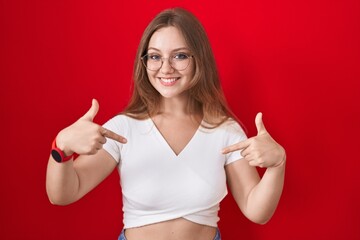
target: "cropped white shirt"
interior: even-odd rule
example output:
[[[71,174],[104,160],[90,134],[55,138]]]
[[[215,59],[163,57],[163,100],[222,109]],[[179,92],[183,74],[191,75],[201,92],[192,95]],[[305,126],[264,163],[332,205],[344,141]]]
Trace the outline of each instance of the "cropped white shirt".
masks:
[[[236,121],[229,120],[217,128],[211,130],[200,127],[182,151],[177,156],[156,127],[151,119],[143,120],[138,120],[122,115],[118,115],[104,124],[106,128],[128,139],[125,145],[108,138],[103,147],[118,163],[123,200],[124,228],[132,228],[182,217],[193,222],[216,227],[219,220],[218,213],[220,201],[227,195],[226,178],[224,166],[242,158],[238,151],[224,155],[220,151],[225,147],[246,139],[246,135]]]

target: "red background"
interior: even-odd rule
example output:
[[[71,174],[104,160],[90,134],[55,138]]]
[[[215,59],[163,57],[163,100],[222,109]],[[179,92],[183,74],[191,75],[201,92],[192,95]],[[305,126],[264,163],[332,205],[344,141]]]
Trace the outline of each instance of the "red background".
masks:
[[[207,31],[215,53],[222,81],[229,103],[248,129],[249,135],[257,134],[254,121],[256,112],[263,111],[266,128],[287,150],[288,157],[285,188],[278,209],[270,222],[263,226],[253,224],[244,218],[230,195],[222,202],[220,227],[224,239],[360,239],[359,163],[360,83],[360,2],[356,0],[290,1],[285,0],[265,1],[216,1],[194,0],[170,1],[158,0],[116,1],[33,1],[1,0],[0,5],[0,104],[1,108],[0,213],[0,239],[116,239],[122,227],[121,194],[118,184],[119,176],[116,171],[97,188],[78,202],[66,207],[52,206],[48,201],[45,190],[45,173],[51,142],[59,130],[75,121],[87,111],[93,97],[100,101],[100,111],[95,120],[100,124],[120,112],[129,99],[132,70],[136,49],[143,30],[155,14],[167,7],[182,6],[190,10],[201,20]]]

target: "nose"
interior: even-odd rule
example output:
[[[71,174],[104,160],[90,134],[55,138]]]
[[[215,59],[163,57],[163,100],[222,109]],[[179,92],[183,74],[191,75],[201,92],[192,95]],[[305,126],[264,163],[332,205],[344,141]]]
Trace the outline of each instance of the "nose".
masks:
[[[172,67],[170,63],[169,58],[162,58],[162,63],[161,70],[160,68],[161,73],[166,74],[172,73],[174,72],[174,68]]]

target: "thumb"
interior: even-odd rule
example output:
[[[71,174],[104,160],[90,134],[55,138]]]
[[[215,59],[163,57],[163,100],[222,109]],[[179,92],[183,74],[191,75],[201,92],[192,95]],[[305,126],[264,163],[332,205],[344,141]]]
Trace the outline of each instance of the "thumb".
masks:
[[[93,120],[98,112],[99,108],[99,104],[97,100],[95,99],[92,100],[92,105],[86,114],[81,117],[83,119],[84,119],[88,120],[93,121]]]
[[[266,133],[267,131],[262,120],[262,113],[260,112],[256,115],[255,122],[258,134],[256,135],[260,135]]]

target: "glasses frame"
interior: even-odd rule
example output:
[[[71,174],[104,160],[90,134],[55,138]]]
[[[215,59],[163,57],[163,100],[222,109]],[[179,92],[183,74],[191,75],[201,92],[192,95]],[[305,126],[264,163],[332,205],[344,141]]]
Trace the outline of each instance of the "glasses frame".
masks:
[[[189,60],[189,61],[188,65],[183,69],[178,69],[173,66],[172,65],[172,61],[170,59],[174,57],[177,54],[172,55],[172,56],[167,58],[163,57],[161,57],[161,64],[159,68],[155,70],[153,69],[149,69],[147,66],[145,61],[149,54],[147,54],[141,57],[141,60],[146,69],[148,69],[150,71],[159,71],[162,67],[165,60],[167,60],[169,64],[171,67],[172,68],[178,71],[183,71],[187,69],[190,64],[191,60],[190,60],[195,56],[183,53],[182,54],[187,56]]]

